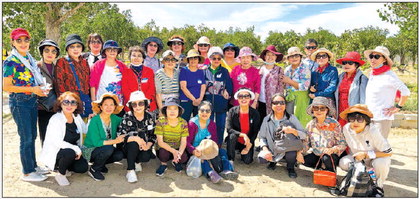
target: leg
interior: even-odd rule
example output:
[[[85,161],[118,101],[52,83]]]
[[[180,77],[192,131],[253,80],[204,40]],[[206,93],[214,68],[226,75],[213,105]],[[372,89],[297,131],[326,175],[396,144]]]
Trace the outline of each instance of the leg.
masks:
[[[127,161],[127,170],[131,170],[135,169],[135,162],[139,153],[139,146],[137,142],[127,142],[129,143],[125,144],[124,149],[126,153]]]
[[[162,163],[163,164],[167,164],[167,162],[173,159],[173,155],[168,151],[162,148],[159,148],[157,152],[157,156]]]
[[[390,120],[382,120],[380,121],[374,121],[375,124],[378,128],[379,126],[380,131],[383,136],[383,137],[387,139],[390,132],[392,123],[394,121]]]
[[[347,171],[349,170],[349,167],[350,163],[355,161],[351,154],[347,155],[343,157],[339,160],[339,166],[342,170]]]
[[[114,151],[114,147],[111,145],[105,145],[94,149],[91,155],[91,161],[89,162],[93,162],[92,168],[96,171],[100,171],[102,167],[104,167],[108,159],[111,158],[112,155]]]
[[[220,157],[222,162],[222,166],[223,170],[227,170],[232,171],[234,170],[233,166],[231,164],[228,159],[227,152],[225,149],[219,149],[219,157]]]
[[[70,166],[69,170],[74,172],[77,173],[84,173],[88,171],[88,165],[87,160],[82,157],[84,156],[81,156],[79,160],[75,160],[71,166]]]
[[[30,116],[29,121],[31,121],[31,125],[32,141],[31,147],[32,147],[31,153],[35,168],[37,167],[36,157],[35,150],[35,141],[37,137],[38,132],[37,131],[37,125],[38,115],[37,106],[32,106],[30,112]],[[34,104],[37,105],[37,103]]]
[[[110,157],[106,162],[106,164],[117,162],[122,160],[124,157],[123,151],[119,149],[114,148],[114,150],[111,156]]]
[[[198,113],[198,106],[192,106],[192,117],[195,117]]]
[[[181,155],[181,159],[179,161],[180,164],[185,164],[188,160],[189,159],[186,151],[182,153],[184,154]]]
[[[304,156],[304,163],[303,165],[311,168],[315,168],[316,165],[319,159],[319,156],[315,155],[314,153],[310,153],[310,154]],[[319,164],[320,166],[320,163]]]
[[[192,112],[193,106],[191,101],[183,102],[182,103],[183,99],[180,103],[180,106],[183,107],[184,111],[181,117],[187,121],[188,122],[189,122]]]
[[[60,150],[57,155],[57,161],[56,161],[58,164],[58,170],[60,174],[65,175],[67,170],[71,170],[69,169],[75,161],[76,154],[74,150],[67,148],[65,149],[60,149]]]
[[[241,155],[241,158],[245,164],[249,164],[253,162],[254,147],[254,143],[252,143],[252,146],[247,154],[243,155]]]
[[[266,109],[266,103],[261,102],[259,101],[258,107],[257,109],[260,115],[261,120],[263,120],[267,114]]]
[[[212,171],[213,171],[213,170],[210,165],[210,163],[206,160],[205,160],[201,162],[202,173],[203,175],[208,177],[207,174]]]
[[[375,170],[375,172],[377,179],[377,186],[381,188],[383,188],[383,184],[387,178],[389,173],[391,161],[391,157],[384,157],[382,158],[377,158],[372,161],[372,165]]]
[[[145,162],[146,162],[150,161],[152,152],[150,148],[148,151],[139,151],[139,152],[136,159],[136,163]]]
[[[221,157],[218,154],[216,157],[210,160],[210,162],[214,170],[218,173],[222,172],[223,170],[223,166]]]
[[[41,142],[42,147],[45,139],[46,129],[47,126],[49,121],[50,117],[47,111],[43,110],[38,110],[38,120],[39,134]]]
[[[296,157],[297,153],[296,151],[289,151],[291,152],[287,152],[285,153],[285,157],[287,164],[287,169],[290,170],[294,170],[295,165],[296,161]]]
[[[222,113],[219,112],[215,113],[216,124],[217,128],[217,132],[218,142],[217,144],[222,144],[222,143],[224,139],[225,124],[226,120],[226,113]]]
[[[237,138],[238,138],[235,134],[232,134],[228,135],[226,139],[227,145],[227,150],[228,160],[233,160],[234,162],[235,158],[235,151],[237,142]]]
[[[332,156],[326,155],[325,154],[322,158],[322,161],[325,165],[326,166],[326,170],[334,172],[336,172],[336,167],[339,162],[338,163],[339,159],[339,157],[335,154],[330,155]],[[335,165],[332,165],[332,158],[333,160],[333,164]]]

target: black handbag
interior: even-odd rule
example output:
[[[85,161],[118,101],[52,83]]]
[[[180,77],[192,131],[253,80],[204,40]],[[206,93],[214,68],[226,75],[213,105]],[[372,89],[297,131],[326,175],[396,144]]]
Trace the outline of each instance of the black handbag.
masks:
[[[301,140],[296,136],[293,134],[288,134],[282,131],[283,126],[290,126],[294,128],[295,128],[293,124],[287,120],[287,121],[282,122],[276,130],[274,136],[274,154],[279,154],[291,151],[298,151],[303,149],[303,144]]]
[[[57,97],[54,91],[55,90],[50,90],[47,96],[45,97],[38,97],[38,105],[41,109],[49,112],[53,112],[53,108],[55,103],[57,99]]]
[[[76,80],[76,83],[78,87],[78,90],[80,98],[83,103],[83,113],[80,114],[82,118],[83,117],[87,117],[91,114],[93,113],[92,108],[92,101],[89,95],[88,94],[84,94],[81,90],[81,85],[77,74],[75,70],[75,68],[70,58],[68,56],[67,59],[70,65],[74,76]]]

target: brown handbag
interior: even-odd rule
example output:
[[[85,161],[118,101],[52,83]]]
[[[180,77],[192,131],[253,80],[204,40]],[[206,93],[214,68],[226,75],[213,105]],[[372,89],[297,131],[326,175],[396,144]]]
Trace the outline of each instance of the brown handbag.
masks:
[[[313,183],[330,187],[335,187],[336,185],[336,170],[332,156],[331,158],[332,164],[334,171],[334,172],[324,170],[320,170],[316,169],[318,165],[324,154],[322,154],[319,159],[319,160],[316,165],[314,172],[313,179]]]

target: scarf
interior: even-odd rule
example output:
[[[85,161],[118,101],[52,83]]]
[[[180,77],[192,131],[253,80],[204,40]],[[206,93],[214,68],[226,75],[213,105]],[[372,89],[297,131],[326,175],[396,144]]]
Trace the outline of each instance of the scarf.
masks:
[[[27,54],[29,61],[26,59],[20,54],[18,52],[15,48],[13,48],[11,53],[12,55],[17,57],[25,66],[27,68],[32,72],[35,82],[35,86],[46,84],[45,83],[41,74],[40,69],[37,65],[35,60],[28,51]]]
[[[379,67],[375,68],[373,68],[372,73],[374,75],[379,75],[388,71],[392,68],[391,67],[387,65],[383,65],[383,66],[380,65]]]
[[[326,69],[324,68],[326,68],[331,64],[327,63],[325,66],[321,67],[319,66],[317,69],[318,72],[321,73]]]

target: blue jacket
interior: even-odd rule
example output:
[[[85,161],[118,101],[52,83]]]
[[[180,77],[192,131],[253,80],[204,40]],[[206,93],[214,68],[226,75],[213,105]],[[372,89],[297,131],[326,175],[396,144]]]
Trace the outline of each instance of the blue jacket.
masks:
[[[224,113],[228,111],[228,105],[229,99],[225,99],[222,94],[225,89],[228,92],[230,97],[232,96],[233,88],[232,81],[229,73],[227,69],[221,66],[219,66],[219,68],[217,72],[213,75],[211,71],[207,69],[204,70],[207,87],[204,99],[211,102],[213,106],[213,112],[215,112]]]
[[[326,67],[322,73],[319,73],[317,69],[311,73],[311,78],[310,87],[314,85],[316,89],[316,92],[314,93],[316,97],[319,96],[327,97],[333,99],[334,99],[334,95],[337,88],[338,82],[338,73],[337,68],[329,64],[330,65]]]

